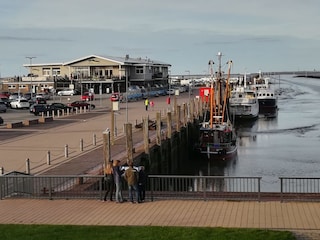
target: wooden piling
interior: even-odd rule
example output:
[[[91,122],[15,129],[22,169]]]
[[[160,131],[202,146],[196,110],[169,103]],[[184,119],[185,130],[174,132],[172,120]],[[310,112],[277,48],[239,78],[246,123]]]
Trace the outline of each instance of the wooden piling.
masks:
[[[172,135],[172,116],[171,112],[167,112],[167,138],[171,139]]]
[[[110,132],[107,128],[107,130],[103,132],[103,153],[104,161],[104,165],[105,167],[107,163],[111,161],[111,149],[110,144],[111,146],[110,139]]]
[[[127,161],[132,162],[133,162],[133,146],[132,129],[132,124],[130,123],[126,123],[125,126],[126,139],[127,157],[128,157]]]
[[[159,145],[160,147],[161,143],[161,114],[162,113],[158,112],[156,114],[156,139],[157,145]]]
[[[144,150],[145,154],[149,154],[149,119],[150,118],[146,117],[144,118],[143,119],[143,132],[144,146]]]
[[[111,110],[111,144],[114,145],[115,137],[115,115],[113,110]]]

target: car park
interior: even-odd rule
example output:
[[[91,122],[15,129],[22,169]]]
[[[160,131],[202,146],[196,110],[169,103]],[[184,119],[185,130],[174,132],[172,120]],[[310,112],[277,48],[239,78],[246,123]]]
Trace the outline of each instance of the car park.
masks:
[[[0,112],[6,112],[7,110],[7,108],[6,103],[1,100],[0,101]]]
[[[81,100],[86,101],[90,101],[94,100],[94,94],[90,92],[86,92],[81,96]]]
[[[57,95],[60,96],[72,96],[76,94],[76,92],[72,89],[63,89],[65,90],[58,91]]]
[[[69,106],[73,108],[76,108],[81,109],[79,108],[94,109],[95,107],[95,105],[93,104],[91,104],[85,101],[75,101],[69,104]]]
[[[11,108],[22,109],[29,109],[30,105],[28,101],[28,100],[21,98],[14,100],[10,102],[10,106]]]

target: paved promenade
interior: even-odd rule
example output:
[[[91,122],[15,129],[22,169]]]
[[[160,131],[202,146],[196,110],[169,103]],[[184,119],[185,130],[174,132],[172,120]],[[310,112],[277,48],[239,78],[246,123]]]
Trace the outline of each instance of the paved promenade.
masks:
[[[0,224],[61,224],[84,225],[140,225],[163,226],[190,226],[276,229],[293,231],[300,237],[297,239],[320,239],[320,202],[291,202],[265,201],[261,202],[249,201],[186,201],[174,200],[147,202],[140,204],[105,202],[94,200],[48,200],[26,199],[5,199],[0,201]],[[34,128],[12,129],[0,128],[0,166],[4,168],[6,172],[15,170],[25,172],[25,159],[30,157],[32,173],[37,174],[60,169],[67,169],[64,164],[69,163],[74,172],[81,171],[78,161],[86,154],[79,150],[79,138],[84,139],[86,153],[90,152],[93,159],[98,159],[97,161],[102,163],[101,143],[102,133],[106,128],[110,128],[110,109],[102,108],[90,113],[90,117],[70,117],[57,120],[50,124],[50,128],[39,126]],[[145,111],[142,101],[129,104],[129,120],[133,124],[147,114],[152,118],[155,118],[156,111],[165,110],[167,106],[164,97],[155,99],[155,111]],[[117,117],[117,121],[120,136],[123,132],[122,127],[125,120],[125,104],[122,104],[122,108]],[[65,160],[63,153],[65,144],[69,145],[71,150],[69,158]],[[50,166],[46,164],[46,152],[51,150],[52,162]],[[98,142],[97,147],[91,144],[93,134],[96,134]],[[180,97],[179,103],[184,102]]]
[[[132,204],[128,202],[120,204],[113,202],[105,202],[94,200],[47,200],[8,199],[0,201],[0,224],[56,224],[79,225],[98,225],[163,226],[216,227],[273,229],[293,231],[301,237],[297,239],[320,239],[320,203],[301,203],[295,202],[281,203],[277,201],[260,202],[248,201],[184,201],[174,200],[147,202],[140,204]]]

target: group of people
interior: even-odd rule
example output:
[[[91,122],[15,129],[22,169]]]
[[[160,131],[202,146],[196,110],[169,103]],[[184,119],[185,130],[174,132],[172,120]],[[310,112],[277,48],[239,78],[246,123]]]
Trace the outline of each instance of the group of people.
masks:
[[[144,166],[140,167],[138,172],[133,166],[133,161],[128,162],[128,167],[126,170],[122,170],[120,166],[120,160],[115,160],[115,161],[107,163],[105,169],[105,183],[106,191],[104,197],[104,201],[107,201],[108,195],[110,201],[113,201],[113,197],[114,189],[115,187],[115,200],[117,203],[121,203],[125,201],[122,194],[122,178],[124,178],[128,184],[129,200],[133,203],[142,203],[145,199],[145,189],[147,177],[145,171]]]
[[[147,97],[144,102],[146,111],[148,111],[149,104],[151,108],[153,111],[154,105],[154,101],[149,101],[149,100]]]

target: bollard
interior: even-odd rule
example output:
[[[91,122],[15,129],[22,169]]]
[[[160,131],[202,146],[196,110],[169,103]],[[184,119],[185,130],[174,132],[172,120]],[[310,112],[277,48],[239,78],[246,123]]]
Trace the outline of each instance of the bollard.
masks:
[[[83,151],[83,139],[81,137],[80,142],[80,151]]]
[[[96,134],[93,134],[93,146],[96,146]]]
[[[30,174],[30,161],[28,157],[26,160],[26,173],[29,174]]]
[[[0,167],[0,176],[3,175],[4,175],[4,168],[2,167]]]
[[[51,158],[50,151],[48,151],[47,154],[47,165],[51,165]]]
[[[68,144],[66,144],[65,147],[65,157],[68,158]]]

